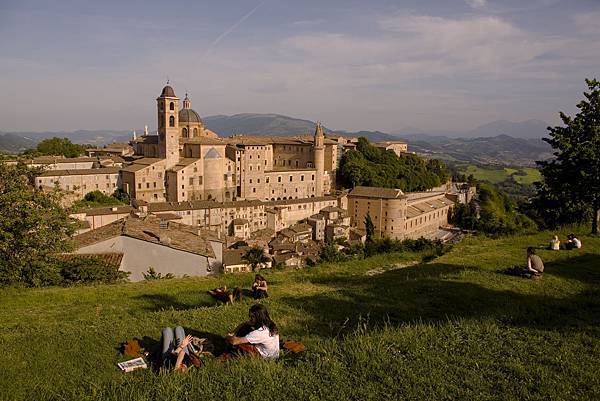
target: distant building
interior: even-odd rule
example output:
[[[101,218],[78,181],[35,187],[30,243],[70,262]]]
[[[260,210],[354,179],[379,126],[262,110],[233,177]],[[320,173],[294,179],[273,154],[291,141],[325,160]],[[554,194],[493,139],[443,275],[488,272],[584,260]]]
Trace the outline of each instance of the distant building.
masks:
[[[73,169],[74,170],[47,170],[40,174],[36,179],[36,186],[50,188],[57,187],[65,191],[76,194],[79,198],[83,198],[88,192],[99,191],[107,195],[112,195],[121,185],[120,177],[119,173],[120,169],[115,167],[109,167],[107,168]]]
[[[408,151],[408,144],[402,141],[384,141],[386,142],[382,142],[376,143],[373,145],[381,149],[388,150],[392,150],[397,156],[401,156],[403,153],[407,153]]]
[[[348,210],[354,227],[365,229],[365,217],[369,215],[375,227],[375,234],[381,237],[388,237],[401,240],[405,239],[431,235],[437,232],[441,226],[448,225],[448,211],[454,205],[453,201],[447,198],[445,192],[419,192],[406,195],[399,189],[357,186],[348,195]]]

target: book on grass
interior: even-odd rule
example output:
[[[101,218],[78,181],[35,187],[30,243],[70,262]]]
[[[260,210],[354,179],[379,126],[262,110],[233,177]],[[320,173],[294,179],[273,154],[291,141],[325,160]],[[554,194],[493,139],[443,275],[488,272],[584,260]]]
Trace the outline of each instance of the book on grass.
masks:
[[[118,363],[118,366],[122,371],[126,372],[130,372],[139,369],[146,369],[147,365],[143,358],[139,356],[139,358],[132,359],[127,361],[121,362]]]

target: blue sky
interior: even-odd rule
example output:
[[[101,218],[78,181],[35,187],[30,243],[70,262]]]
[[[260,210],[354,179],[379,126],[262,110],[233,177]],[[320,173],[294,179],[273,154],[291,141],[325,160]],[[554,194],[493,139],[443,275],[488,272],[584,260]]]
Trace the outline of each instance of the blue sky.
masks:
[[[586,76],[600,78],[600,0],[528,0],[312,1],[262,0],[217,1],[57,1],[1,0],[0,5],[0,83],[5,93],[0,99],[0,130],[138,129],[146,124],[155,128],[155,100],[168,77],[179,97],[189,92],[193,107],[201,116],[247,112],[284,114],[324,122],[328,127],[351,130],[379,130],[397,133],[409,126],[427,130],[465,130],[496,119],[519,121],[538,118],[555,125],[558,111],[573,112],[575,103],[581,98]]]

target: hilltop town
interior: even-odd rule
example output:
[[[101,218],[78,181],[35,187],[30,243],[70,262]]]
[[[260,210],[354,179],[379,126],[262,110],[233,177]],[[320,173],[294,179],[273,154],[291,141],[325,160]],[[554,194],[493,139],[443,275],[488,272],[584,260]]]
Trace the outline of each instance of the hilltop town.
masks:
[[[325,242],[337,242],[341,247],[364,242],[366,238],[365,221],[368,215],[378,236],[400,240],[420,238],[446,239],[454,234],[448,228],[448,211],[457,202],[467,203],[474,195],[474,188],[465,189],[451,183],[423,192],[404,193],[398,189],[358,186],[349,191],[336,187],[337,170],[343,153],[356,147],[356,138],[325,134],[321,124],[317,123],[313,135],[291,137],[234,135],[224,139],[205,127],[199,114],[191,108],[191,99],[186,94],[181,106],[173,88],[167,83],[156,100],[157,130],[153,135],[146,129],[140,137],[134,133],[129,144],[112,144],[105,147],[86,149],[87,157],[67,158],[47,156],[26,160],[28,166],[44,169],[36,179],[36,187],[49,190],[60,188],[67,204],[95,190],[110,195],[119,189],[131,199],[130,205],[77,210],[71,216],[79,221],[75,253],[82,255],[112,255],[110,259],[122,270],[133,272],[130,279],[141,280],[143,272],[151,267],[162,274],[203,275],[218,271],[229,272],[249,271],[250,266],[242,257],[250,246],[260,246],[273,259],[262,267],[277,265],[300,267],[316,261],[320,247]],[[376,147],[392,151],[400,157],[409,151],[406,142],[377,142]]]

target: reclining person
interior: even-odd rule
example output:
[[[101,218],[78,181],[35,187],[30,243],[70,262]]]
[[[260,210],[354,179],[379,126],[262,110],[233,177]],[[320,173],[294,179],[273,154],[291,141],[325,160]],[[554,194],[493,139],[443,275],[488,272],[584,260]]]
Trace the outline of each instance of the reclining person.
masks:
[[[161,358],[163,367],[173,367],[173,370],[185,372],[187,369],[185,358],[195,351],[192,344],[192,335],[187,335],[186,337],[184,330],[181,326],[177,326],[174,330],[168,326],[162,330],[161,341]]]
[[[242,294],[241,289],[237,287],[232,291],[227,288],[227,285],[222,287],[218,288],[208,291],[209,294],[219,301],[226,303],[233,304],[235,300],[241,300]]]
[[[266,307],[261,304],[254,304],[249,311],[249,320],[241,324],[235,329],[233,333],[228,334],[226,341],[230,344],[234,346],[240,351],[247,354],[259,356],[265,359],[277,359],[279,356],[279,338],[277,326],[271,319]]]

